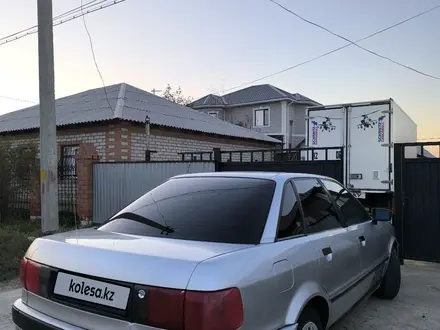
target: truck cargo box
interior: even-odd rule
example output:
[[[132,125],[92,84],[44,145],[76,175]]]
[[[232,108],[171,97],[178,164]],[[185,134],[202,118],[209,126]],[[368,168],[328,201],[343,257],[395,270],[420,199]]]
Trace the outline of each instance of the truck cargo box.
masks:
[[[394,159],[393,147],[395,143],[413,142],[417,141],[417,124],[395,103],[393,99],[388,100],[313,107],[307,108],[306,121],[306,145],[311,148],[340,146],[344,147],[343,152],[338,151],[328,152],[327,159],[338,159],[343,158],[344,168],[344,184],[354,191],[377,193],[388,192],[394,192],[394,181],[393,177],[394,169]],[[324,159],[323,151],[305,152],[305,158]],[[417,148],[406,148],[406,158],[417,158]]]

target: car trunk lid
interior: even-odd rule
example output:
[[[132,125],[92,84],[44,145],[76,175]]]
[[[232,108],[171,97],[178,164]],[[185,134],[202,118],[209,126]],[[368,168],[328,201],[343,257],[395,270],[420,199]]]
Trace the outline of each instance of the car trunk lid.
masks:
[[[93,229],[86,229],[48,236],[35,240],[27,252],[26,257],[39,263],[77,274],[84,274],[88,276],[118,281],[179,289],[185,289],[192,273],[198,263],[202,261],[219,255],[246,248],[246,245],[188,241],[171,239],[135,236],[101,231]]]

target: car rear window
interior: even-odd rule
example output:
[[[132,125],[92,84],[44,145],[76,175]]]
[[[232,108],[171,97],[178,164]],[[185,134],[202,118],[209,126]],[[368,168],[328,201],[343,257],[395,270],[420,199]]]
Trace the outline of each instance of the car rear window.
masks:
[[[212,177],[192,177],[190,178],[177,178],[169,180],[138,199],[114,216],[105,224],[99,228],[99,230],[146,236],[187,240],[242,244],[258,244],[261,239],[271,204],[275,186],[275,182],[271,180],[250,178]],[[131,215],[124,217],[124,213]]]

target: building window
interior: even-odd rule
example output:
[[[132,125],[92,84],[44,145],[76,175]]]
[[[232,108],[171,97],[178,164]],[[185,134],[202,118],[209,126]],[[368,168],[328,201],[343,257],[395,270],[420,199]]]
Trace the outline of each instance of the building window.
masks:
[[[269,112],[270,112],[269,108],[261,108],[257,109],[254,109],[254,127],[262,127],[269,126]]]
[[[72,146],[62,146],[61,149],[61,155],[59,173],[62,179],[63,178],[76,178],[77,175],[76,170],[76,157],[79,153],[79,146],[75,145],[70,145]]]
[[[208,112],[209,115],[215,118],[218,118],[219,113],[214,111],[215,112]]]

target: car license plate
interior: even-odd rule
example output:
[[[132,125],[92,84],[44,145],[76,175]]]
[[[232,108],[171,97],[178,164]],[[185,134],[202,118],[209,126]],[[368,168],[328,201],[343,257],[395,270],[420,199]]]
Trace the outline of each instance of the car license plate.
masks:
[[[68,274],[60,272],[58,274],[54,290],[54,293],[60,295],[77,299],[90,302],[115,308],[125,310],[127,305],[130,292],[129,288],[108,283]]]

